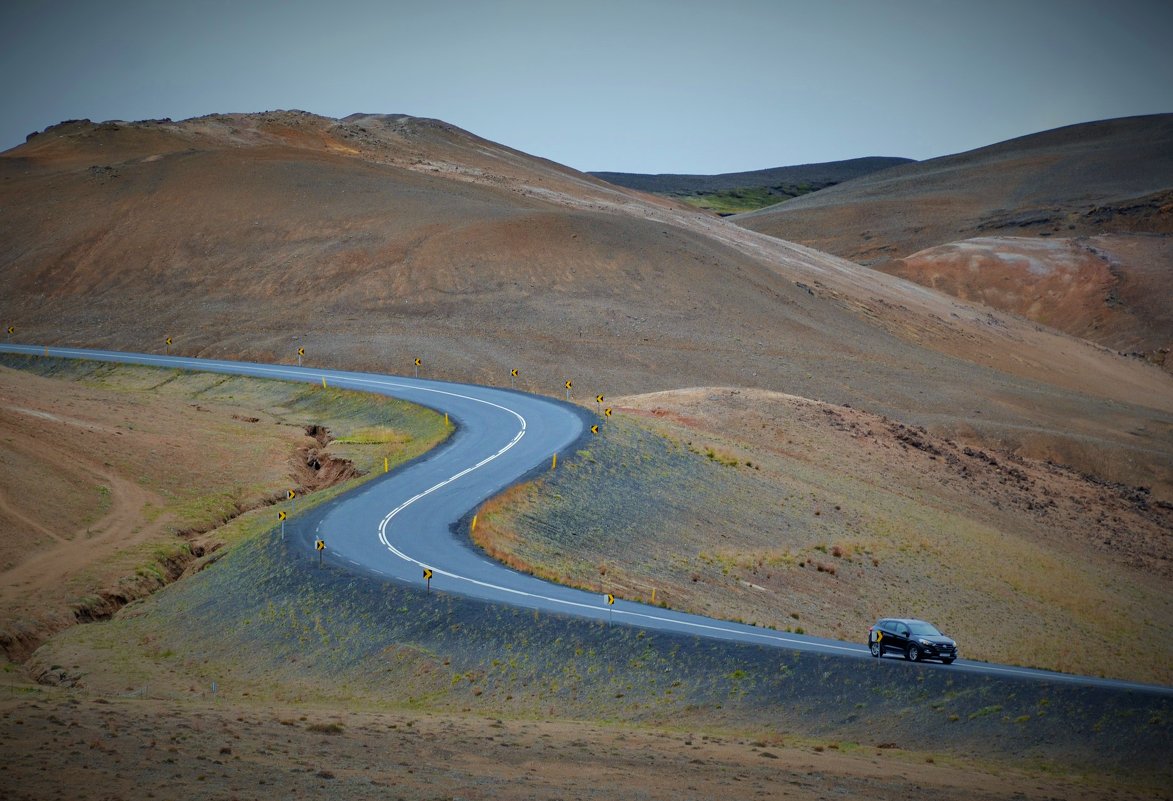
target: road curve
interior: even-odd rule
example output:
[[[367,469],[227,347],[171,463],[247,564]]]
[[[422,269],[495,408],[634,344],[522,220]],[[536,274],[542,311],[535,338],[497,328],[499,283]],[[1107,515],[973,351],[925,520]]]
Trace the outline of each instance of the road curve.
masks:
[[[552,455],[569,450],[584,433],[588,412],[569,404],[512,390],[419,379],[306,367],[69,348],[0,344],[0,352],[124,363],[311,383],[383,394],[445,412],[456,423],[457,431],[445,444],[404,467],[369,482],[307,515],[306,548],[318,537],[326,541],[326,559],[356,572],[423,586],[424,568],[432,570],[431,588],[489,601],[639,626],[647,629],[858,658],[871,658],[865,645],[791,634],[692,615],[617,599],[612,606],[603,595],[556,585],[504,567],[469,545],[460,524],[479,504],[534,471],[549,467]],[[924,662],[923,667],[1173,695],[1173,688],[1102,679],[958,659],[951,667]],[[861,641],[868,624],[861,620]],[[899,661],[881,658],[880,665]]]

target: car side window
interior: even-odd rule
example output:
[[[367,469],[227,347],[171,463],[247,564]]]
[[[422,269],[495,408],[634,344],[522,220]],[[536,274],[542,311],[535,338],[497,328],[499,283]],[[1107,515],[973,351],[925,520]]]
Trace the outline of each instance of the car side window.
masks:
[[[904,624],[899,624],[897,627],[897,633],[901,636],[905,637],[909,636],[910,632],[908,626]]]

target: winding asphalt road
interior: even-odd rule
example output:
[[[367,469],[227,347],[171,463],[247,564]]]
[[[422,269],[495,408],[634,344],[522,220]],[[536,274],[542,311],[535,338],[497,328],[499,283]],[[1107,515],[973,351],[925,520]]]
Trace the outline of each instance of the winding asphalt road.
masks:
[[[571,404],[506,389],[315,368],[81,349],[0,344],[0,352],[136,364],[320,384],[388,395],[448,413],[458,431],[443,445],[401,469],[371,481],[310,514],[307,547],[319,536],[326,542],[326,559],[357,572],[422,586],[425,567],[432,571],[431,588],[490,601],[691,635],[856,658],[871,658],[865,645],[789,634],[687,614],[617,599],[612,606],[604,596],[552,584],[504,567],[469,545],[460,523],[482,502],[536,470],[548,469],[554,454],[570,450],[588,428],[588,413]],[[953,670],[1173,695],[1173,688],[1130,683],[958,659],[951,667],[925,662],[918,668]],[[869,621],[861,621],[861,640]],[[886,657],[881,664],[900,661]]]

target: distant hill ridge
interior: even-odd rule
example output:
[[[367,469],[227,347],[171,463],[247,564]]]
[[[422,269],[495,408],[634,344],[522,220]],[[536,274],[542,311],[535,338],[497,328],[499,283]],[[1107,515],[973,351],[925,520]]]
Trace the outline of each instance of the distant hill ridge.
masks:
[[[895,157],[862,157],[848,160],[777,167],[760,170],[709,175],[677,174],[648,174],[598,171],[588,173],[607,182],[633,189],[655,193],[715,192],[746,187],[779,184],[815,183],[830,184],[838,183],[913,161],[910,159]]]
[[[910,163],[909,159],[890,157],[864,157],[850,160],[779,167],[753,171],[708,175],[666,174],[655,175],[613,172],[593,172],[588,174],[615,185],[668,197],[726,216],[758,209],[779,203],[889,168]]]

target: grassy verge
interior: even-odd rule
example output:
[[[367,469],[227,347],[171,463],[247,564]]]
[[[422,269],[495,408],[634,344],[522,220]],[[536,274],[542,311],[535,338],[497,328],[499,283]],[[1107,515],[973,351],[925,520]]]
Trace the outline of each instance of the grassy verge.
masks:
[[[1030,478],[1021,495],[1005,495],[1006,464],[991,469],[989,480],[979,474],[980,460],[962,455],[952,477],[940,467],[945,455],[906,455],[899,440],[878,443],[871,454],[856,432],[805,424],[793,414],[782,431],[755,444],[702,427],[628,416],[613,418],[589,447],[544,476],[486,504],[479,512],[475,541],[490,554],[517,569],[590,590],[776,629],[846,639],[860,639],[876,617],[898,615],[931,619],[960,641],[965,657],[1152,682],[1168,682],[1168,647],[1135,654],[1132,643],[1165,637],[1161,611],[1172,605],[1166,581],[1133,571],[1057,534],[1039,536],[1048,521],[1006,510],[1039,508],[1052,500]],[[1079,528],[1084,502],[1076,497],[1060,515],[1076,515],[1064,526]],[[992,625],[1004,636],[987,636]]]
[[[110,622],[65,631],[37,654],[35,668],[81,693],[194,701],[209,697],[213,682],[222,701],[332,708],[505,716],[514,719],[571,719],[748,734],[767,743],[798,738],[926,751],[961,759],[993,757],[1031,766],[1095,764],[1097,771],[1139,770],[1129,781],[1150,782],[1169,770],[1169,700],[1145,695],[987,678],[888,660],[882,663],[727,644],[490,605],[443,593],[362,579],[287,551],[279,538],[255,537],[243,543],[215,565],[126,610]]]

